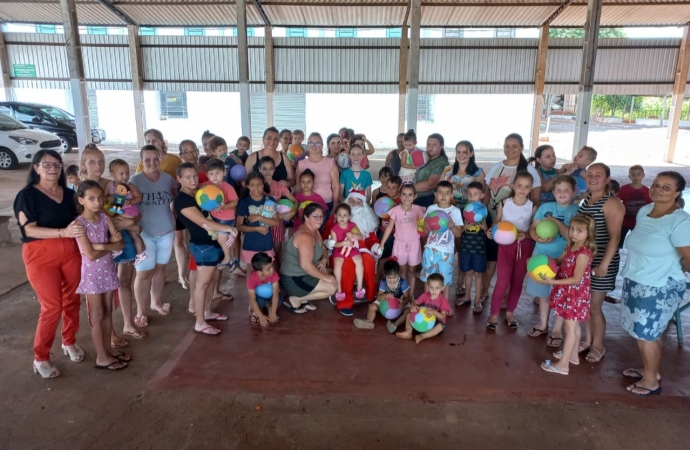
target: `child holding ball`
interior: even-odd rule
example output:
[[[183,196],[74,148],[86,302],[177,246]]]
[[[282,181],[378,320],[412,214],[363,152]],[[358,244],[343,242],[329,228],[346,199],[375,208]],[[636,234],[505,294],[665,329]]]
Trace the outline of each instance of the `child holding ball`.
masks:
[[[564,375],[569,374],[569,364],[579,365],[578,346],[581,336],[581,328],[579,322],[589,321],[590,307],[591,266],[593,257],[596,252],[596,225],[594,220],[591,216],[584,214],[577,214],[571,219],[570,223],[568,244],[564,252],[559,258],[560,265],[556,278],[552,280],[542,279],[542,284],[556,286],[551,290],[550,304],[556,315],[564,318],[565,338],[563,350],[553,354],[554,358],[559,361],[552,364],[550,359],[541,364],[542,369],[548,372]]]
[[[401,308],[407,308],[412,299],[412,291],[407,281],[401,277],[401,267],[397,260],[393,257],[385,261],[384,266],[385,279],[380,281],[378,294],[376,300],[369,305],[367,316],[366,320],[358,319],[354,319],[354,327],[361,329],[373,329],[375,317],[380,308],[381,301],[394,298],[398,299],[401,303]],[[397,320],[395,324],[389,320],[387,326],[389,332],[393,333],[402,322],[407,314],[403,314]]]
[[[483,277],[487,267],[487,253],[486,232],[490,224],[490,214],[480,223],[466,223],[462,235],[460,253],[460,273],[464,275],[465,295],[461,298],[457,299],[456,306],[462,306],[470,303],[473,279],[475,283],[475,293],[473,309],[473,313],[478,314],[483,311]],[[472,181],[467,185],[466,192],[468,202],[482,202],[484,197],[484,185],[479,181]]]
[[[414,331],[409,319],[410,315],[417,312],[422,306],[426,307],[427,314],[433,314],[436,318],[436,323],[432,329],[424,333],[414,335],[414,337],[417,344],[423,340],[431,338],[439,334],[445,329],[446,323],[446,318],[451,309],[448,301],[446,297],[443,293],[444,287],[444,278],[442,274],[435,273],[428,276],[426,287],[426,292],[414,301],[413,300],[410,312],[404,315],[405,331],[396,333],[396,336],[403,339],[412,339]]]
[[[266,252],[258,252],[251,258],[251,264],[253,271],[247,278],[246,286],[248,290],[248,295],[250,307],[250,323],[253,325],[260,325],[265,328],[272,324],[278,323],[277,308],[282,302],[282,295],[280,292],[279,281],[280,277],[274,269],[272,258]],[[264,313],[265,307],[269,307],[268,316]]]

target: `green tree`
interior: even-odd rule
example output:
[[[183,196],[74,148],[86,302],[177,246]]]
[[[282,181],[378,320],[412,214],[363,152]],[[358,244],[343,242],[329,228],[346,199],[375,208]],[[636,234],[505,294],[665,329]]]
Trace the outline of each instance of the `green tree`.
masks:
[[[612,117],[616,117],[618,112],[622,118],[629,113],[632,99],[632,95],[594,95],[592,99],[592,113],[594,114],[598,110],[606,116]],[[640,96],[635,96],[635,100],[634,111],[639,113],[643,106],[644,98]]]
[[[549,37],[554,38],[583,38],[585,34],[583,28],[549,28]],[[620,28],[599,28],[599,37],[609,37],[613,38],[618,37],[626,37],[624,30]]]

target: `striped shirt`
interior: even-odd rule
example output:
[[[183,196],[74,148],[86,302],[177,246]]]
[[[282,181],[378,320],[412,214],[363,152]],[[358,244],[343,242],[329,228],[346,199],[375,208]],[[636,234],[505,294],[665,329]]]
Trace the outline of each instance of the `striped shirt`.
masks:
[[[589,204],[592,195],[590,192],[579,208],[579,213],[588,214],[594,218],[596,227],[596,241],[597,251],[592,264],[592,268],[596,267],[601,263],[606,250],[607,245],[610,240],[603,209],[604,205],[611,195],[607,193],[592,205]],[[614,289],[616,277],[619,270],[620,256],[617,250],[609,265],[607,274],[603,278],[598,272],[591,280],[591,285],[592,291],[601,292],[607,292]]]

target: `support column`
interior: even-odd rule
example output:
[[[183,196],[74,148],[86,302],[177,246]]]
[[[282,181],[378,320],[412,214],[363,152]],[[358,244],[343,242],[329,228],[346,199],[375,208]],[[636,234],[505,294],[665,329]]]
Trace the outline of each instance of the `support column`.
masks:
[[[410,37],[409,66],[408,75],[409,79],[407,109],[407,128],[416,130],[417,124],[418,102],[419,68],[420,70],[420,36],[421,14],[421,0],[411,0],[411,7],[410,12],[411,18]]]
[[[76,131],[79,151],[81,152],[86,145],[92,141],[90,122],[88,112],[87,94],[84,71],[77,16],[75,0],[60,0],[61,9],[64,28],[64,35],[70,79],[70,84],[75,120]]]
[[[581,147],[585,146],[587,142],[591,110],[591,105],[598,40],[599,29],[602,5],[602,0],[588,0],[587,13],[587,17],[584,28],[585,30],[585,37],[576,111],[576,124],[573,148],[573,156],[575,156]]]
[[[540,32],[535,69],[534,99],[533,104],[533,111],[530,152],[533,155],[539,143],[540,127],[543,107],[543,103],[547,58],[548,46],[549,26],[545,25],[541,27]],[[550,108],[550,103],[547,107]]]
[[[9,62],[7,55],[5,43],[4,38],[4,33],[3,34],[0,29],[0,73],[1,71],[0,86],[1,90],[4,96],[4,101],[12,101],[12,92],[10,71]]]
[[[664,160],[669,163],[674,163],[675,151],[677,140],[680,120],[682,112],[682,106],[684,101],[690,61],[690,25],[685,25],[677,62],[673,92],[667,128],[667,132],[665,142],[665,156]]]
[[[132,81],[132,88],[134,105],[135,119],[138,146],[142,148],[145,144],[145,139],[144,132],[146,128],[146,122],[143,89],[143,76],[142,53],[140,44],[139,27],[132,25],[127,26],[128,34],[128,39],[130,55],[130,62]]]
[[[274,51],[271,26],[265,26],[265,78],[266,100],[266,122],[268,127],[274,126],[274,103],[275,81]]]
[[[249,80],[247,30],[246,5],[246,0],[236,0],[236,6],[237,24],[238,46],[239,87],[240,99],[242,134],[251,138],[251,108],[250,101]]]
[[[407,83],[408,55],[409,37],[409,26],[403,25],[401,31],[400,53],[399,60],[399,104],[398,127],[398,132],[406,132],[405,121],[406,105]]]

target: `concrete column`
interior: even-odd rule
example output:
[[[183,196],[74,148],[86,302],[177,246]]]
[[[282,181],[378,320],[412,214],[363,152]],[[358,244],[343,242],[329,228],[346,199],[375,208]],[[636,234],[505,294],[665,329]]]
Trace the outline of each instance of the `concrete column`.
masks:
[[[274,50],[272,36],[272,26],[265,26],[265,74],[266,102],[267,126],[269,127],[274,125],[274,103],[275,81]]]
[[[674,163],[676,145],[683,102],[684,101],[690,61],[690,25],[685,25],[677,62],[671,105],[670,109],[665,142],[665,161],[669,163]]]
[[[401,30],[400,54],[399,59],[399,105],[398,128],[398,132],[406,132],[405,121],[406,105],[407,83],[408,59],[409,35],[409,27],[405,24]]]
[[[242,134],[251,138],[251,112],[249,82],[248,49],[246,6],[246,0],[236,0],[236,6],[237,24],[238,46],[239,87],[240,98]]]
[[[0,71],[2,75],[0,79],[0,89],[2,92],[5,101],[12,101],[12,92],[10,71],[9,62],[7,55],[5,43],[4,38],[4,33],[3,34],[0,29]]]
[[[530,151],[533,156],[536,149],[539,144],[540,126],[543,107],[543,103],[545,80],[547,58],[549,27],[548,25],[541,26],[535,68],[535,76],[533,110]],[[550,103],[547,107],[550,108]]]
[[[145,141],[144,132],[146,128],[146,122],[144,101],[143,88],[143,61],[141,48],[140,44],[139,27],[132,25],[127,26],[128,34],[128,39],[130,54],[130,62],[132,81],[132,88],[134,105],[137,140],[138,146],[141,147],[145,145]]]
[[[576,124],[573,148],[573,156],[575,156],[581,147],[585,146],[587,142],[590,118],[592,94],[593,87],[598,38],[602,4],[602,0],[588,0],[587,12],[587,16],[584,28],[585,34],[581,71],[576,111]]]
[[[420,36],[421,14],[421,0],[411,0],[411,6],[410,11],[411,21],[410,46],[408,68],[408,76],[409,83],[408,87],[407,116],[407,129],[417,129],[418,98],[419,72],[420,66]]]
[[[78,150],[81,152],[86,145],[92,142],[86,85],[80,40],[75,0],[60,0],[61,9],[64,27],[64,35],[70,79],[70,85],[74,111]]]

